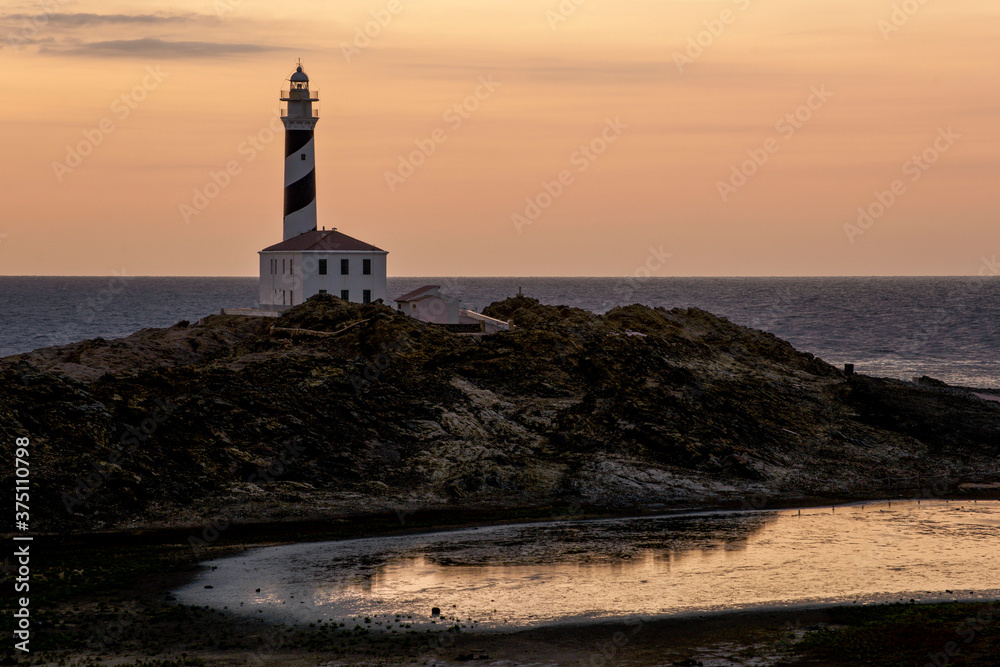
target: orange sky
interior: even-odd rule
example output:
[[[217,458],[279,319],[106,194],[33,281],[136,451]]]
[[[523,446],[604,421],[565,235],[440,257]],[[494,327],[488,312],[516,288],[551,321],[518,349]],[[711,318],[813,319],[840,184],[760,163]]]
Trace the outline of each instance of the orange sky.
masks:
[[[316,147],[320,223],[388,249],[390,275],[626,275],[645,264],[652,246],[673,254],[657,275],[971,275],[1000,251],[997,192],[1000,145],[1000,4],[993,0],[614,0],[303,0],[293,3],[235,0],[130,1],[50,0],[40,3],[5,2],[0,12],[0,66],[3,205],[0,217],[0,275],[255,275],[258,250],[281,239],[283,137],[265,143],[281,86],[300,56],[323,100]],[[447,140],[392,192],[385,177],[439,127]],[[569,184],[531,224],[515,224],[518,216],[562,173]],[[196,216],[181,214],[231,161],[239,172]],[[900,193],[882,216],[856,229],[859,206],[878,212],[876,192],[890,191],[895,180]],[[740,187],[720,193],[720,185],[752,155],[768,157]],[[600,137],[609,119],[622,128],[593,160],[576,151]],[[364,48],[345,50],[376,12],[386,23]],[[482,98],[465,118],[446,113],[478,90]],[[925,151],[937,160],[925,170],[909,161]],[[499,84],[491,94],[478,84],[481,76]],[[83,144],[79,163],[66,153]]]

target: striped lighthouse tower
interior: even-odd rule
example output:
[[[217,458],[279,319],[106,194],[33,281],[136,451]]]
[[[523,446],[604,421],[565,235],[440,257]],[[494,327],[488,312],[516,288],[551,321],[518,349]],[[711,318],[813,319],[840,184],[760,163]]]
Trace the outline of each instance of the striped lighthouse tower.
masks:
[[[312,105],[319,102],[318,93],[309,90],[309,78],[303,70],[300,59],[299,65],[288,81],[290,87],[282,92],[282,121],[285,127],[285,160],[284,210],[283,241],[317,228],[314,128],[318,120],[318,111]]]

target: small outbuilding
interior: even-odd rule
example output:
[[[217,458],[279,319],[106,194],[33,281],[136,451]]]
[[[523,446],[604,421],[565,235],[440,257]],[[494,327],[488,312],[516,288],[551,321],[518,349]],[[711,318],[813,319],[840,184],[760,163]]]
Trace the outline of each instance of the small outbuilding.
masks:
[[[456,327],[464,332],[495,333],[501,331],[509,331],[512,327],[511,323],[484,315],[468,309],[461,308],[459,299],[442,294],[440,285],[426,285],[394,299],[399,311],[421,321],[434,324],[447,325],[454,331]]]
[[[421,321],[438,324],[458,324],[460,320],[460,300],[440,294],[442,288],[438,285],[426,285],[394,299],[399,310]]]

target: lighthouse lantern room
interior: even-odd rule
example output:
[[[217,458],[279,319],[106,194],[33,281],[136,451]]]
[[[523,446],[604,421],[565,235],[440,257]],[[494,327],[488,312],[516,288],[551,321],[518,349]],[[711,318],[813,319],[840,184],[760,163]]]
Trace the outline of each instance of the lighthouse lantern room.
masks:
[[[281,93],[281,116],[285,129],[285,149],[283,241],[260,252],[260,306],[262,310],[280,311],[297,304],[318,293],[328,293],[352,302],[366,303],[386,299],[386,251],[332,229],[318,229],[314,131],[319,119],[319,93],[310,89],[310,81],[300,62]]]

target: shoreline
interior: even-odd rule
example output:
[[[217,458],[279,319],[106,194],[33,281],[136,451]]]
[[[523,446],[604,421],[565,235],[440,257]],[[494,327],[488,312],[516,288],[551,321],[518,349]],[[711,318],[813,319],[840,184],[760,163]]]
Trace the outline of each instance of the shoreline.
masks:
[[[652,506],[648,509],[592,507],[574,504],[515,507],[463,508],[431,507],[425,509],[384,512],[338,514],[285,521],[233,522],[206,549],[240,546],[247,548],[266,546],[451,532],[481,527],[542,524],[569,521],[590,521],[666,517],[707,514],[801,510],[882,503],[935,501],[946,502],[1000,502],[1000,487],[985,489],[980,493],[964,493],[946,496],[924,495],[853,498],[841,496],[822,500],[816,497],[766,500],[756,507],[755,500],[705,505]],[[105,530],[31,533],[35,537],[62,547],[150,546],[188,544],[190,538],[205,529],[205,523],[162,526],[117,528]],[[7,540],[17,533],[8,533],[0,536]]]
[[[864,588],[835,591],[818,589],[816,596],[788,592],[789,597],[754,600],[746,598],[725,604],[713,604],[707,599],[693,605],[676,603],[663,607],[644,607],[642,613],[621,608],[615,613],[594,611],[569,614],[567,609],[554,616],[548,611],[540,616],[509,615],[510,610],[495,618],[491,615],[483,616],[483,610],[461,612],[462,617],[451,617],[446,613],[436,622],[446,627],[454,622],[473,634],[487,634],[529,631],[545,627],[601,626],[610,623],[629,623],[639,618],[656,620],[693,618],[734,612],[763,613],[790,610],[821,609],[844,606],[867,607],[902,602],[916,602],[922,604],[958,603],[975,603],[1000,597],[1000,587],[985,586],[986,582],[964,587],[939,583],[924,590],[921,583],[910,581],[908,587],[879,589]],[[199,568],[177,595],[186,604],[201,605],[206,603],[221,611],[224,602],[234,606],[234,599],[223,594],[222,598],[199,595],[201,584],[225,590],[243,577],[233,578],[243,571],[241,565],[232,566],[245,556],[256,564],[258,556],[273,562],[273,549],[278,549],[284,559],[293,553],[296,560],[309,560],[315,546],[333,550],[328,553],[352,554],[349,561],[356,561],[363,554],[379,554],[379,562],[391,563],[393,555],[411,548],[409,539],[401,545],[396,541],[397,535],[318,542],[302,542],[290,545],[246,546],[199,563]],[[795,521],[796,507],[779,510],[705,510],[613,518],[590,518],[585,523],[599,524],[713,517],[741,517],[780,512],[786,520]],[[392,617],[400,615],[373,609],[365,612],[316,608],[315,613],[323,616],[323,622],[344,622],[349,629],[360,627],[379,634],[382,621],[392,628]],[[435,540],[457,532],[460,545],[472,540],[491,541],[490,528],[517,528],[558,525],[558,520],[485,525],[477,528],[431,529],[415,534]],[[880,514],[893,502],[865,500],[838,505],[799,507],[799,516],[823,519],[840,510],[867,509],[863,514]],[[297,614],[291,608],[273,607],[264,610],[261,618],[272,624],[294,627],[301,627],[316,620],[315,616]],[[979,498],[972,501],[960,500],[954,503],[941,499],[923,503],[927,512],[959,511],[974,507]],[[429,618],[411,620],[415,629],[436,631],[441,628],[428,625]],[[918,500],[896,501],[904,513],[917,511]],[[983,511],[995,512],[1000,500],[983,500]],[[301,598],[301,588],[284,589],[281,595]],[[365,627],[360,620],[362,616],[371,616],[374,625]],[[438,599],[428,598],[420,600],[429,609]],[[229,573],[217,578],[207,571],[217,569]],[[532,566],[550,562],[533,560],[523,565]],[[259,618],[251,614],[235,614],[247,618]],[[475,561],[479,565],[489,567],[490,563]],[[467,613],[471,615],[467,624],[463,619]],[[856,516],[856,512],[847,512],[847,517]],[[485,533],[472,532],[483,528]],[[256,566],[246,572],[257,571]],[[689,551],[682,547],[679,552]]]
[[[759,665],[781,665],[805,635],[843,626],[842,616],[870,619],[905,612],[949,619],[954,604],[973,612],[994,603],[988,598],[934,600],[902,605],[885,601],[861,606],[834,602],[793,606],[696,611],[668,616],[598,619],[583,624],[571,621],[534,627],[504,628],[482,632],[450,631],[446,624],[432,633],[394,634],[332,629],[329,622],[310,627],[240,617],[234,613],[191,607],[171,601],[171,591],[193,580],[204,569],[203,561],[238,554],[250,548],[285,543],[294,538],[319,536],[286,531],[259,536],[257,541],[211,545],[199,559],[185,542],[147,543],[150,535],[125,531],[93,535],[85,544],[36,538],[34,545],[40,548],[39,573],[53,581],[68,567],[79,568],[86,581],[80,586],[75,575],[67,576],[70,591],[44,592],[35,601],[40,638],[49,636],[50,645],[39,645],[36,657],[55,663],[63,657],[96,656],[133,665],[132,660],[170,659],[181,665],[229,665],[259,656],[262,665],[371,664],[422,664],[463,665],[469,655],[487,655],[508,660],[507,665],[572,664],[614,651],[637,665],[663,665],[665,656],[677,661],[750,651],[775,658]],[[472,527],[467,514],[465,524],[445,527],[414,514],[417,524],[401,532],[396,515],[383,515],[398,524],[389,530],[359,518],[340,528],[339,539],[448,531]],[[695,513],[754,512],[827,509],[831,502],[790,503],[758,510],[720,507],[694,509]],[[589,510],[570,517],[575,520],[605,520],[675,516],[693,511],[690,507],[669,512],[598,514]],[[498,522],[494,512],[492,526],[526,523],[524,515]],[[935,499],[950,502],[998,502],[998,498]],[[888,503],[889,499],[847,500],[850,505]],[[528,523],[560,520],[549,513]],[[124,629],[108,635],[108,629],[124,624]],[[194,662],[180,662],[182,654]],[[897,503],[917,500],[896,498]]]
[[[878,594],[878,598],[861,603],[849,602],[846,598],[838,600],[794,602],[784,604],[762,603],[715,609],[695,609],[672,613],[650,614],[633,614],[591,618],[580,616],[530,625],[485,625],[481,624],[471,627],[462,622],[442,623],[438,628],[422,628],[409,631],[406,635],[437,634],[448,632],[459,626],[463,635],[471,638],[542,633],[546,631],[563,632],[581,632],[613,626],[632,626],[638,624],[685,624],[725,619],[732,616],[747,617],[764,617],[778,615],[797,616],[834,610],[861,609],[874,609],[895,605],[918,605],[929,607],[952,604],[968,605],[1000,603],[1000,587],[979,592],[969,591],[970,595],[950,595],[945,592],[920,594],[915,591]],[[263,627],[303,629],[316,624],[264,618],[256,619]],[[376,638],[393,638],[397,633],[374,627],[366,628],[366,634]],[[232,623],[244,622],[252,618],[228,610],[225,614]]]
[[[661,667],[665,665],[697,665],[699,660],[735,667],[751,656],[758,667],[822,664],[831,667],[853,667],[858,664],[923,664],[916,662],[861,661],[856,652],[868,649],[851,646],[853,653],[842,655],[845,639],[853,640],[857,633],[871,633],[880,645],[892,635],[911,632],[912,617],[920,618],[928,636],[898,644],[918,659],[946,644],[938,638],[952,639],[968,618],[984,619],[987,629],[992,618],[1000,616],[1000,597],[952,602],[805,605],[786,608],[734,609],[661,617],[640,617],[473,632],[443,626],[440,630],[394,634],[370,631],[344,631],[328,624],[307,627],[241,619],[234,614],[160,603],[137,610],[117,608],[89,626],[103,633],[83,646],[66,649],[61,644],[33,651],[35,659],[46,664],[84,665],[94,658],[112,664],[157,667],[221,667],[239,664],[307,666],[324,665],[430,665],[501,664],[511,667],[536,667],[540,665],[610,664],[614,660],[626,660],[635,667]],[[1000,645],[995,634],[986,633],[973,647],[980,655],[993,656]],[[890,654],[894,659],[903,653],[892,647]]]

